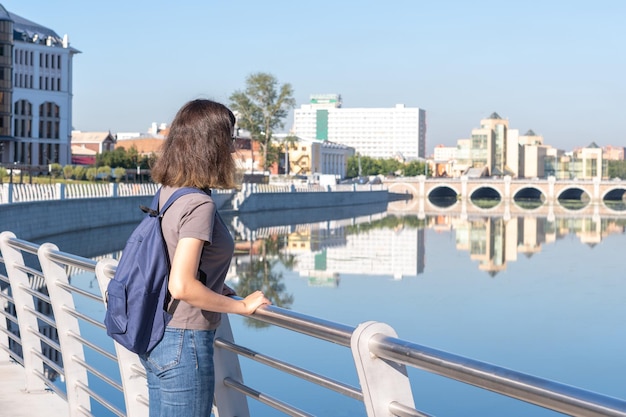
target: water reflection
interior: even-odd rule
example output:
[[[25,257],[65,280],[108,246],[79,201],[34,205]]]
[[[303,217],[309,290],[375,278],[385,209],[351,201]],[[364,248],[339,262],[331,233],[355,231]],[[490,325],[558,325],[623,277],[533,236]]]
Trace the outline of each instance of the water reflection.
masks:
[[[227,279],[239,294],[246,294],[258,289],[265,291],[275,305],[289,309],[295,297],[286,290],[282,270],[294,271],[308,280],[309,285],[336,287],[340,285],[340,275],[346,273],[389,277],[396,280],[421,275],[427,269],[425,230],[445,231],[453,234],[456,250],[467,254],[480,271],[494,277],[520,256],[530,257],[542,251],[543,247],[567,236],[576,236],[582,244],[595,245],[611,234],[624,234],[626,218],[574,217],[551,218],[531,215],[510,218],[503,213],[492,212],[485,216],[428,215],[423,219],[412,213],[388,213],[385,205],[365,205],[329,209],[291,210],[242,215],[227,212],[224,217],[236,240],[236,253]],[[118,258],[126,238],[135,225],[121,225],[117,227],[69,234],[52,239],[62,250],[95,259],[108,256]],[[251,325],[259,325],[256,321],[250,320]]]
[[[289,308],[293,302],[293,296],[285,291],[282,272],[278,272],[276,266],[280,263],[291,268],[295,267],[295,259],[292,255],[286,254],[281,250],[284,245],[282,236],[263,239],[256,242],[238,242],[236,246],[238,254],[248,252],[247,256],[235,256],[237,277],[229,277],[232,282],[232,288],[239,294],[244,295],[249,294],[257,290],[263,290],[267,298],[271,300],[274,305],[285,308]],[[250,327],[267,327],[269,324],[248,318],[245,319],[246,325]]]
[[[569,235],[576,235],[582,244],[595,245],[609,234],[624,233],[626,219],[579,218],[575,217],[551,219],[533,216],[506,218],[501,215],[467,218],[446,215],[431,216],[421,219],[414,215],[399,216],[386,213],[368,217],[367,221],[358,221],[354,218],[347,222],[335,222],[305,223],[284,228],[279,227],[250,230],[245,225],[245,219],[234,218],[237,229],[245,236],[256,236],[256,240],[249,247],[264,247],[270,243],[274,253],[256,253],[259,260],[269,256],[290,257],[287,267],[308,278],[312,285],[339,285],[339,276],[343,273],[388,276],[397,279],[418,276],[426,269],[424,229],[444,230],[453,232],[457,250],[465,253],[478,264],[478,269],[493,277],[506,268],[508,263],[515,262],[520,255],[530,257],[542,250],[543,245],[552,243]]]
[[[623,348],[624,286],[621,282],[621,264],[613,254],[624,239],[607,238],[624,234],[626,217],[571,216],[510,215],[496,207],[487,214],[433,214],[421,216],[411,212],[391,212],[385,204],[320,210],[274,212],[244,215],[225,213],[224,218],[236,240],[236,252],[227,280],[241,295],[262,288],[276,305],[350,325],[371,319],[391,324],[402,338],[623,398]],[[419,374],[413,389],[426,409],[436,415],[531,415],[524,408],[516,413],[494,406],[492,414],[483,413],[487,400],[446,384],[444,389],[434,389],[442,383]],[[62,250],[94,258],[118,256],[133,225],[48,238]],[[314,344],[298,347],[312,367],[327,365],[342,376],[354,374],[352,364]],[[265,337],[249,336],[254,330],[234,334],[241,338],[253,338],[265,348],[292,351],[297,342],[284,341],[275,329],[263,329]],[[97,292],[94,278],[78,271],[70,271],[73,283],[90,292]],[[346,415],[363,415],[360,406],[328,401],[333,410],[348,410]],[[476,413],[465,413],[446,398],[463,398],[465,408],[475,400]],[[241,318],[246,327],[263,327],[253,319]],[[97,319],[104,315],[101,304],[92,308]],[[294,393],[313,398],[308,391],[293,389]],[[246,379],[253,383],[257,376],[246,373]],[[111,341],[102,333],[98,342]],[[273,416],[263,410],[252,414]],[[535,256],[548,250],[551,256]],[[334,414],[318,410],[318,416]],[[595,247],[606,239],[606,247]]]

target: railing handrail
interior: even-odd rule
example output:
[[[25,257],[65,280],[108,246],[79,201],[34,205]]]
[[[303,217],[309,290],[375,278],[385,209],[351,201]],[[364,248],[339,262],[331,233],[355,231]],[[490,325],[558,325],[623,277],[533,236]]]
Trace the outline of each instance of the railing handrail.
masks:
[[[220,389],[230,391],[218,397],[218,412],[241,405],[241,396],[238,401],[225,400],[239,394],[255,398],[291,415],[310,415],[306,412],[243,384],[237,357],[242,355],[364,402],[368,417],[386,415],[391,412],[401,416],[427,416],[415,408],[405,366],[411,366],[543,407],[576,416],[626,416],[626,401],[423,346],[398,338],[393,329],[384,323],[368,322],[353,327],[273,306],[263,306],[252,317],[258,320],[319,339],[351,348],[362,390],[300,368],[279,359],[260,354],[234,343],[227,317],[218,331],[216,342],[216,354],[231,354],[234,360],[216,361],[216,373],[224,383]],[[12,290],[19,291],[18,274],[24,274],[17,266],[23,263],[22,253],[37,254],[45,276],[59,336],[64,372],[72,366],[72,376],[66,376],[67,389],[71,415],[82,415],[90,410],[86,395],[121,416],[138,416],[147,414],[147,398],[144,373],[135,355],[116,345],[117,359],[121,372],[126,402],[126,415],[88,388],[85,368],[89,368],[75,346],[67,352],[67,333],[73,332],[71,343],[84,343],[75,329],[68,331],[68,320],[81,313],[74,310],[72,301],[64,298],[62,308],[55,308],[56,299],[65,297],[58,292],[69,293],[72,285],[59,274],[65,275],[68,267],[96,273],[102,291],[106,282],[114,273],[116,261],[109,259],[95,261],[60,251],[54,245],[47,243],[40,245],[19,239],[9,232],[3,232],[0,236],[0,262],[5,263]],[[41,341],[46,335],[40,335],[37,342],[26,341],[20,326],[20,339],[23,349],[37,351],[42,358]],[[28,374],[37,372],[42,379],[41,363],[25,356],[23,362]],[[26,320],[27,315],[18,309],[17,321]],[[16,306],[23,301],[8,297]],[[115,382],[104,377],[104,381],[115,387]],[[236,415],[247,415],[245,410]],[[79,393],[69,395],[74,389]]]

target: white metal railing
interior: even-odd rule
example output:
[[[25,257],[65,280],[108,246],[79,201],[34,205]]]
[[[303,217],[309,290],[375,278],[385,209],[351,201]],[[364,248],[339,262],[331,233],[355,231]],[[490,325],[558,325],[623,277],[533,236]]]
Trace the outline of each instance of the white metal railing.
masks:
[[[17,183],[5,183],[0,185],[0,204],[23,202],[42,201],[85,198],[121,197],[154,195],[160,184],[150,183],[105,183],[39,184]],[[379,191],[387,189],[383,184],[340,184],[328,186],[322,186],[318,184],[294,184],[288,185],[254,184],[244,183],[235,198],[240,204],[253,193],[292,193],[346,191]],[[217,194],[233,194],[234,190],[224,190],[214,189],[213,192]]]
[[[48,184],[6,183],[0,185],[0,204],[6,203],[29,202],[70,199],[91,198],[128,197],[137,196],[151,196],[155,194],[160,184],[150,183],[102,183]],[[220,194],[232,194],[234,190],[213,190],[213,193]]]
[[[144,372],[136,355],[115,344],[108,350],[81,334],[80,328],[88,325],[104,331],[101,321],[76,308],[78,298],[86,298],[101,305],[105,302],[100,295],[114,272],[117,261],[107,258],[96,261],[61,252],[51,242],[40,245],[18,239],[9,231],[0,234],[0,263],[4,264],[7,275],[0,274],[0,281],[10,285],[10,290],[0,291],[0,297],[15,308],[3,309],[0,330],[0,349],[22,364],[26,371],[26,390],[37,390],[47,386],[67,401],[70,416],[90,416],[94,400],[116,415],[134,417],[147,416],[147,389]],[[291,416],[308,416],[312,414],[243,382],[239,360],[242,356],[362,402],[368,417],[390,416],[429,416],[416,408],[406,366],[417,368],[543,407],[574,416],[626,416],[626,401],[587,391],[423,346],[398,338],[393,329],[385,323],[368,322],[352,327],[272,306],[264,306],[253,315],[254,319],[301,334],[349,348],[352,354],[361,387],[355,387],[235,343],[227,314],[218,330],[215,345],[217,416],[250,416],[246,396],[260,401]],[[87,381],[88,372],[124,394],[125,409],[118,408],[107,398],[91,389]],[[99,282],[100,294],[85,291],[69,279],[69,272],[79,270],[95,273]],[[97,369],[85,359],[86,347],[113,362],[119,367],[119,378],[113,377],[105,370]],[[66,385],[64,391],[49,381],[50,372],[62,375]],[[40,268],[24,260],[34,255]]]
[[[383,184],[339,184],[333,185],[305,184],[294,183],[289,185],[285,184],[280,185],[272,184],[267,184],[247,183],[242,185],[241,192],[243,194],[262,193],[279,193],[302,192],[321,192],[344,191],[378,191],[385,190],[388,188]]]
[[[50,184],[6,183],[0,185],[0,204],[25,202],[86,198],[119,197],[117,196],[137,196],[154,195],[159,185],[152,183],[133,184],[117,183],[78,183],[64,184],[62,183]]]

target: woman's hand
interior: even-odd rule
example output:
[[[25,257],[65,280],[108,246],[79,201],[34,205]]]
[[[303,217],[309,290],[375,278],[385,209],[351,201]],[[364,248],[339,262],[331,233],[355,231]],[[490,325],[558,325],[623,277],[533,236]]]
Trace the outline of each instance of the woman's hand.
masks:
[[[247,296],[241,301],[244,306],[244,312],[241,313],[245,315],[250,315],[254,313],[259,306],[272,303],[264,295],[262,291],[256,291]]]

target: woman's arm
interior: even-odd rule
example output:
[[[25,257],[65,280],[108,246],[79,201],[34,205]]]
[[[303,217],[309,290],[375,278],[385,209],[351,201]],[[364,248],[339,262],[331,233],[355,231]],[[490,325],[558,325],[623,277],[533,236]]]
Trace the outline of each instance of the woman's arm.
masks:
[[[259,306],[271,303],[261,291],[256,291],[240,301],[217,293],[208,288],[198,280],[196,276],[204,243],[202,240],[194,238],[182,238],[178,242],[171,267],[169,279],[168,288],[173,298],[184,301],[193,306],[209,311],[225,313],[232,313],[248,315],[253,313]]]

